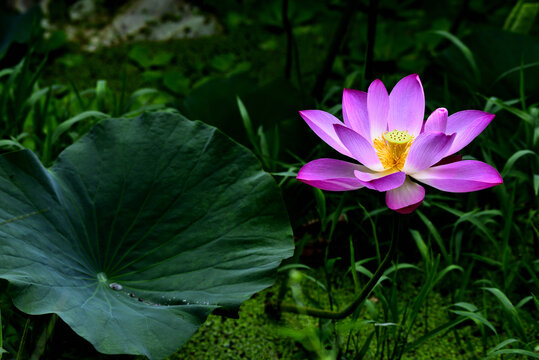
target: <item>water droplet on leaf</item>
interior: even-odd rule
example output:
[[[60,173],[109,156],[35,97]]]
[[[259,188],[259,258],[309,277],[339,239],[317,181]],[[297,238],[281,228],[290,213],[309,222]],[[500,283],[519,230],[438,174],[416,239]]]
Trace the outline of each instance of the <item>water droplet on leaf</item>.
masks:
[[[114,290],[119,291],[123,289],[122,285],[121,285],[117,283],[111,283],[110,282],[109,287]]]

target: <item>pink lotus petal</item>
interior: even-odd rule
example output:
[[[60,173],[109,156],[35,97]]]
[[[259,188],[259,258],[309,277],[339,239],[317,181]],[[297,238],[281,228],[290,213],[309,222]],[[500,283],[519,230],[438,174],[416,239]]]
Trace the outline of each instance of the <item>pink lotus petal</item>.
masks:
[[[443,191],[459,193],[464,192],[468,192],[480,190],[494,186],[503,183],[503,180],[498,172],[494,168],[487,164],[480,161],[472,160],[465,160],[423,170],[412,175],[417,180]]]
[[[355,170],[354,173],[355,175],[361,182],[367,188],[383,192],[394,189],[400,187],[404,182],[407,175],[403,172],[395,172],[391,173],[387,172],[373,173],[363,172],[359,170]],[[381,174],[383,176],[377,176]]]
[[[447,155],[447,152],[451,146],[455,135],[449,135],[439,132],[435,132],[431,133],[421,133],[414,141],[411,146],[405,163],[403,169],[407,174],[412,174],[430,167],[438,162]]]
[[[355,190],[363,187],[361,181],[356,178],[354,174],[355,170],[359,169],[360,165],[334,159],[323,158],[309,162],[301,168],[297,176],[297,179],[312,186],[325,190],[332,191],[342,191]]]
[[[455,113],[448,117],[446,131],[447,134],[456,133],[456,138],[448,153],[448,155],[452,154],[460,150],[467,145],[484,130],[495,116],[496,115],[477,110],[466,110]]]
[[[342,143],[350,153],[351,156],[370,169],[376,171],[382,171],[384,169],[371,143],[363,137],[354,131],[342,125],[334,125],[335,130],[338,137]]]
[[[389,96],[389,101],[390,105],[388,119],[388,131],[396,130],[407,131],[414,136],[418,136],[423,126],[425,103],[423,88],[420,80],[418,74],[412,74],[400,80],[394,87]]]
[[[420,185],[411,181],[407,177],[402,186],[386,192],[386,203],[389,208],[403,214],[407,214],[413,212],[423,201],[425,194],[424,188]]]
[[[380,136],[387,131],[387,119],[389,111],[389,96],[383,82],[377,79],[370,84],[367,95],[367,104],[370,127],[370,134],[367,140],[372,140]]]
[[[446,132],[446,128],[448,116],[448,111],[444,108],[438,108],[430,115],[425,123],[424,128],[424,132]]]
[[[370,139],[370,132],[369,119],[367,109],[367,93],[361,91],[350,89],[343,89],[342,107],[344,122],[346,126],[352,129],[368,140]]]
[[[333,125],[337,124],[342,125],[342,122],[332,115],[326,112],[319,110],[304,110],[299,112],[301,116],[315,133],[325,142],[334,149],[347,156],[351,156],[350,152],[346,148],[339,139],[334,129]]]
[[[391,169],[382,171],[373,171],[366,167],[361,165],[358,165],[357,173],[356,171],[355,174],[356,176],[359,180],[368,182],[391,174],[397,171],[395,171]]]

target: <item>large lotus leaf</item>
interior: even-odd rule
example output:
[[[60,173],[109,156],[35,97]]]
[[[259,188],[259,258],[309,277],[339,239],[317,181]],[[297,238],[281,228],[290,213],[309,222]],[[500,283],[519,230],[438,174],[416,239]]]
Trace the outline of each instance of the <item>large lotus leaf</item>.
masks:
[[[65,150],[50,169],[45,169],[29,150],[0,155],[0,277],[10,281],[16,290],[13,301],[18,308],[29,314],[56,313],[79,334],[104,353],[144,354],[150,358],[162,358],[176,350],[193,334],[211,311],[218,307],[236,307],[256,292],[272,284],[276,268],[284,258],[291,256],[293,247],[290,227],[280,193],[272,178],[261,170],[254,156],[213,127],[172,114],[146,114],[136,119],[115,119],[102,121],[86,136]]]

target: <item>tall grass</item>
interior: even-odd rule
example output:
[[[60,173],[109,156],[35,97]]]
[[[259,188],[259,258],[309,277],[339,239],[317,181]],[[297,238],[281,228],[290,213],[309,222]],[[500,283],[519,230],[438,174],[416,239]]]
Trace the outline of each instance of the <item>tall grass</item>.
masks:
[[[37,59],[31,51],[17,66],[0,71],[0,110],[0,149],[7,151],[28,148],[34,151],[45,165],[50,165],[61,150],[87,132],[97,122],[108,117],[133,117],[146,111],[167,110],[166,103],[170,98],[156,89],[146,88],[137,90],[130,94],[125,93],[125,81],[121,89],[115,91],[109,88],[106,80],[97,80],[95,87],[79,90],[75,83],[57,84],[41,87],[39,83],[39,78],[47,59]]]

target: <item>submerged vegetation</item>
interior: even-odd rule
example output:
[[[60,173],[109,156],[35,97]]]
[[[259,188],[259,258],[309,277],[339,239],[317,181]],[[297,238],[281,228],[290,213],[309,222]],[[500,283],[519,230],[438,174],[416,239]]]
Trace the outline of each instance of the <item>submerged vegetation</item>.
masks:
[[[85,52],[82,37],[68,41],[65,29],[74,1],[60,1],[61,6],[44,14],[36,7],[22,14],[3,12],[0,40],[0,359],[242,359],[482,359],[539,359],[539,157],[539,79],[538,2],[529,1],[410,1],[208,0],[190,4],[192,13],[217,21],[219,30],[212,36],[175,39],[158,42],[129,36],[115,45]],[[449,149],[456,136],[445,133],[447,117],[472,108],[489,118],[458,133],[476,137],[473,142],[461,140],[457,158],[433,145],[429,170],[465,162],[493,170],[503,179],[483,187],[484,171],[460,194],[460,183],[437,186],[436,181],[425,181],[426,194],[423,200],[389,207],[408,214],[398,214],[386,206],[385,191],[416,183],[406,156],[419,135],[433,126]],[[383,128],[391,138],[386,150],[406,139],[401,159],[372,172],[363,153],[353,147],[362,142],[362,125],[350,125],[350,117],[368,118],[383,110],[384,98],[364,109],[362,94],[382,83],[390,90],[408,74],[419,74],[426,101],[416,101],[416,133]],[[97,29],[138,1],[117,2],[89,1],[96,6],[95,17],[87,16],[87,27]],[[350,155],[363,165],[360,176],[322,166],[307,174],[317,161],[351,161]],[[392,183],[372,182],[377,172],[397,177],[401,170],[410,175]],[[187,20],[171,14],[155,23]],[[409,88],[400,94],[404,104],[414,91]],[[431,112],[440,117],[424,125]],[[54,25],[42,29],[43,17]],[[463,170],[450,179],[463,180]],[[413,153],[415,163],[426,157]]]

